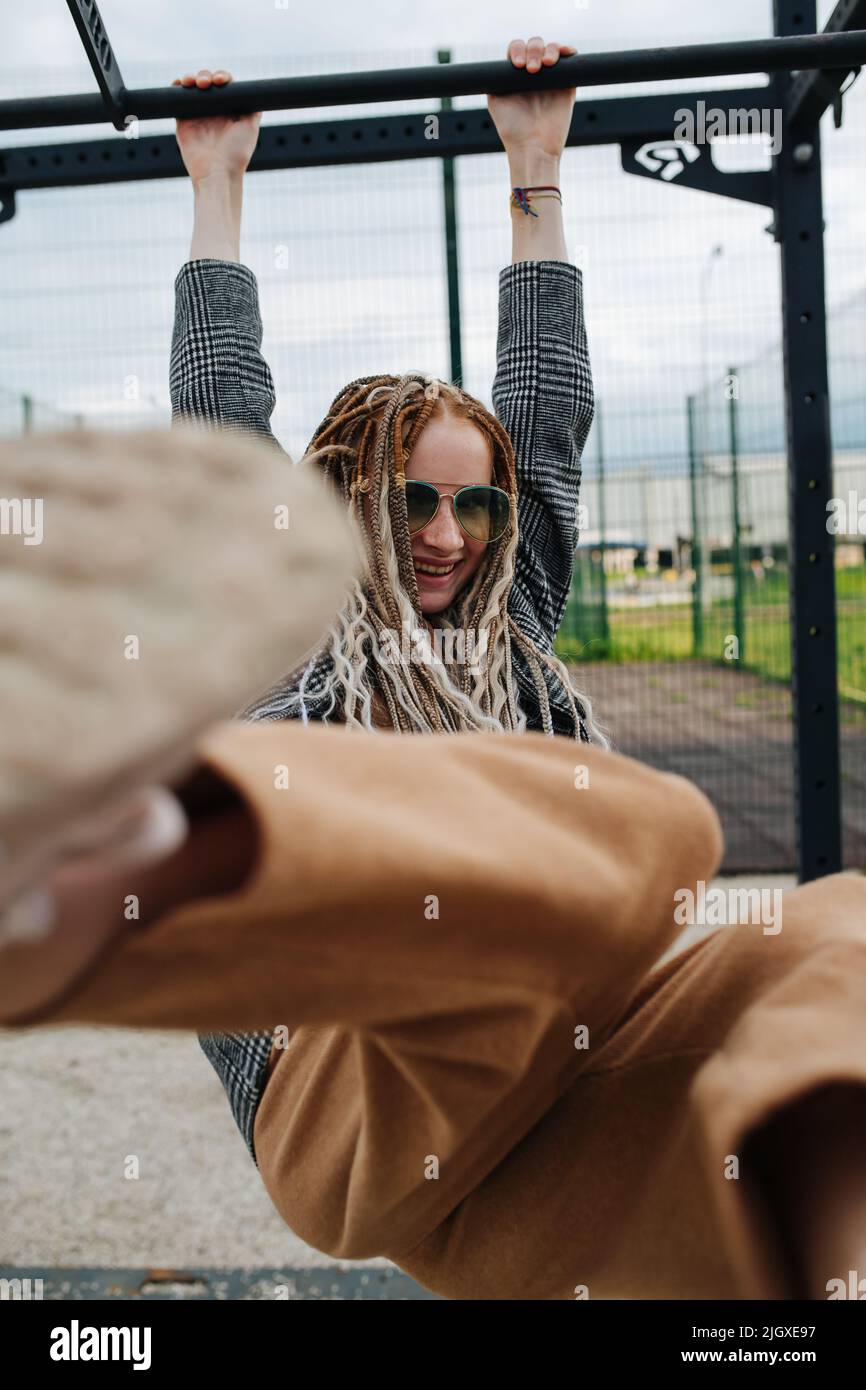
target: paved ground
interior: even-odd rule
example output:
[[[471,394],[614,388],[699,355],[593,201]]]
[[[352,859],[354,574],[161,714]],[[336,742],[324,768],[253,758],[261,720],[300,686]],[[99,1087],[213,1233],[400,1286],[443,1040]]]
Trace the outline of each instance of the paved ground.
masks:
[[[0,1267],[0,1279],[6,1279],[11,1287],[8,1297],[23,1300],[92,1301],[368,1301],[441,1300],[397,1269],[381,1262],[377,1265],[328,1266],[321,1268],[276,1267],[194,1268],[66,1268],[30,1266]]]
[[[304,1297],[407,1297],[405,1284],[382,1285],[378,1274],[368,1293],[335,1291],[332,1262],[294,1237],[274,1211],[232,1119],[220,1083],[192,1034],[78,1028],[34,1031],[28,1035],[0,1031],[0,1278],[13,1268],[38,1274],[46,1267],[111,1268],[130,1285],[129,1269],[294,1271],[321,1267],[324,1277],[305,1292],[301,1277],[295,1281]],[[672,955],[708,929],[689,928],[666,955]],[[747,886],[787,887],[791,879],[750,879]],[[124,1173],[130,1154],[139,1159],[140,1178],[131,1181]],[[230,1290],[228,1297],[261,1296],[258,1278],[248,1295]],[[373,1261],[369,1271],[391,1268],[386,1261]],[[93,1274],[80,1277],[86,1287]]]
[[[708,661],[628,664],[588,663],[571,668],[576,686],[588,694],[599,721],[612,731],[615,746],[624,753],[667,771],[679,772],[697,783],[709,796],[722,820],[727,846],[724,873],[790,873],[796,866],[792,746],[791,689]],[[841,719],[844,849],[845,868],[866,868],[866,710],[843,702]]]

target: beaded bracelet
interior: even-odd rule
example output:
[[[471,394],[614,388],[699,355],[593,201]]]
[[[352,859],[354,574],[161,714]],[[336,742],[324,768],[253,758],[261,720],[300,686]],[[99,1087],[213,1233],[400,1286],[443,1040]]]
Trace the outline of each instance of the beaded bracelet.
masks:
[[[538,197],[531,201],[527,195],[533,193],[545,197],[557,197],[562,203],[561,191],[557,186],[552,185],[516,187],[511,190],[510,206],[521,209],[525,214],[537,217],[538,213],[532,206],[532,201],[538,201]]]

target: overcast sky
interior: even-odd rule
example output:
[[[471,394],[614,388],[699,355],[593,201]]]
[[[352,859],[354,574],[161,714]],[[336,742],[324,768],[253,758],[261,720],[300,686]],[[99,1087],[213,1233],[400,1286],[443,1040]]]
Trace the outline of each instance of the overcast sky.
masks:
[[[771,348],[779,333],[778,252],[767,232],[769,210],[627,177],[620,169],[617,149],[568,149],[563,164],[564,215],[570,256],[584,267],[589,331],[597,388],[610,419],[605,438],[612,456],[668,460],[683,453],[685,397],[731,365],[741,365]],[[287,448],[298,454],[342,383],[361,373],[416,367],[449,375],[439,163],[432,160],[256,175],[248,178],[242,255],[259,280],[265,329],[264,351],[277,381],[276,429]],[[166,419],[174,276],[188,254],[192,199],[185,179],[21,194],[15,219],[0,226],[0,430],[14,425],[14,409],[1,394],[28,391],[41,401],[113,423]],[[450,47],[455,61],[504,57],[509,38],[537,33],[590,50],[760,37],[771,32],[770,1],[597,0],[523,5],[513,0],[440,0],[431,5],[263,0],[101,0],[100,8],[128,86],[155,85],[189,68],[227,66],[241,78],[429,63],[438,47]],[[465,385],[488,402],[494,362],[498,272],[510,261],[507,163],[502,154],[457,161]],[[0,95],[10,96],[91,90],[94,83],[65,4],[60,0],[3,1]],[[824,126],[829,302],[843,305],[866,286],[861,244],[866,198],[866,83],[865,78],[850,96],[845,130]],[[14,132],[1,138],[10,145],[109,136],[108,125],[75,130]],[[757,419],[778,406],[778,380],[763,374],[761,392],[742,404]],[[718,163],[759,164],[764,156],[755,146],[715,151]],[[275,265],[278,246],[290,248],[289,271]],[[264,121],[303,120],[305,114],[273,112]],[[143,134],[171,131],[171,123],[149,123]],[[377,108],[344,108],[339,115],[370,114]],[[461,99],[459,105],[482,106],[484,96]],[[706,85],[741,85],[750,79],[733,78]],[[821,23],[833,5],[820,5]]]
[[[402,0],[366,0],[364,4],[336,0],[316,6],[297,0],[150,0],[145,4],[130,4],[128,0],[100,0],[100,9],[120,63],[128,68],[134,60],[213,66],[241,56],[271,53],[313,55],[390,52],[416,48],[479,46],[504,55],[509,38],[536,33],[591,50],[759,37],[772,32],[770,0],[619,0],[536,0],[530,5],[514,0],[436,0],[435,4],[406,5]],[[89,75],[65,4],[57,0],[27,0],[26,5],[5,3],[2,67],[8,72],[61,66],[83,78]],[[818,8],[822,25],[833,7],[832,0],[822,0]]]

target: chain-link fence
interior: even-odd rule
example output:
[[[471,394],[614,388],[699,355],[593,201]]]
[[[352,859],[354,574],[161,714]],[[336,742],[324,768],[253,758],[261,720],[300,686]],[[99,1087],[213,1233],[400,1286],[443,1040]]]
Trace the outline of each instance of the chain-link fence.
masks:
[[[628,678],[643,684],[643,699],[632,698],[627,749],[700,780],[701,768],[730,808],[728,842],[731,868],[782,867],[793,851],[794,813],[788,790],[792,760],[789,540],[781,349],[776,348],[742,368],[734,367],[683,402],[687,457],[636,465],[604,457],[605,411],[601,405],[587,452],[583,496],[590,524],[577,554],[571,595],[560,637],[560,652],[582,663],[603,661],[617,668],[601,682],[625,701]],[[866,849],[866,316],[866,291],[859,292],[828,316],[835,496],[827,512],[835,553],[845,864],[861,867]],[[660,689],[678,710],[675,720],[663,718],[654,740],[646,696],[650,688]]]
[[[0,386],[0,436],[14,436],[40,430],[57,430],[80,427],[84,418],[72,412],[59,409],[26,393],[15,393]]]

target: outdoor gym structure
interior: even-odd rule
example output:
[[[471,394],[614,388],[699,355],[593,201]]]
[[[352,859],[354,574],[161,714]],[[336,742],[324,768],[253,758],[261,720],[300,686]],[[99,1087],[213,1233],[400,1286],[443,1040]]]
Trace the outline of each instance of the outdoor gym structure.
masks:
[[[0,101],[0,130],[110,122],[125,137],[0,149],[0,223],[15,216],[17,194],[34,189],[185,176],[174,136],[140,137],[138,123],[155,119],[439,98],[437,139],[430,139],[424,113],[264,126],[250,171],[434,157],[449,163],[457,156],[496,152],[502,147],[487,108],[452,110],[450,97],[574,86],[581,90],[611,84],[766,72],[769,85],[576,101],[567,145],[619,144],[623,169],[633,175],[764,205],[773,211],[770,229],[780,247],[788,472],[791,632],[798,876],[804,881],[839,871],[843,863],[833,540],[827,530],[827,505],[833,494],[825,303],[820,117],[831,105],[840,126],[843,93],[866,60],[866,0],[840,0],[822,33],[817,32],[816,0],[773,0],[774,37],[758,41],[571,56],[531,76],[503,62],[447,64],[420,68],[231,83],[230,89],[190,90],[172,86],[130,91],[125,86],[95,0],[66,0],[98,83],[98,93]],[[710,142],[684,148],[674,135],[685,111],[720,109],[783,111],[781,148],[770,171],[723,173],[713,162]],[[448,284],[452,309],[458,302],[456,243],[449,235]],[[459,378],[459,340],[452,331],[452,377]]]

